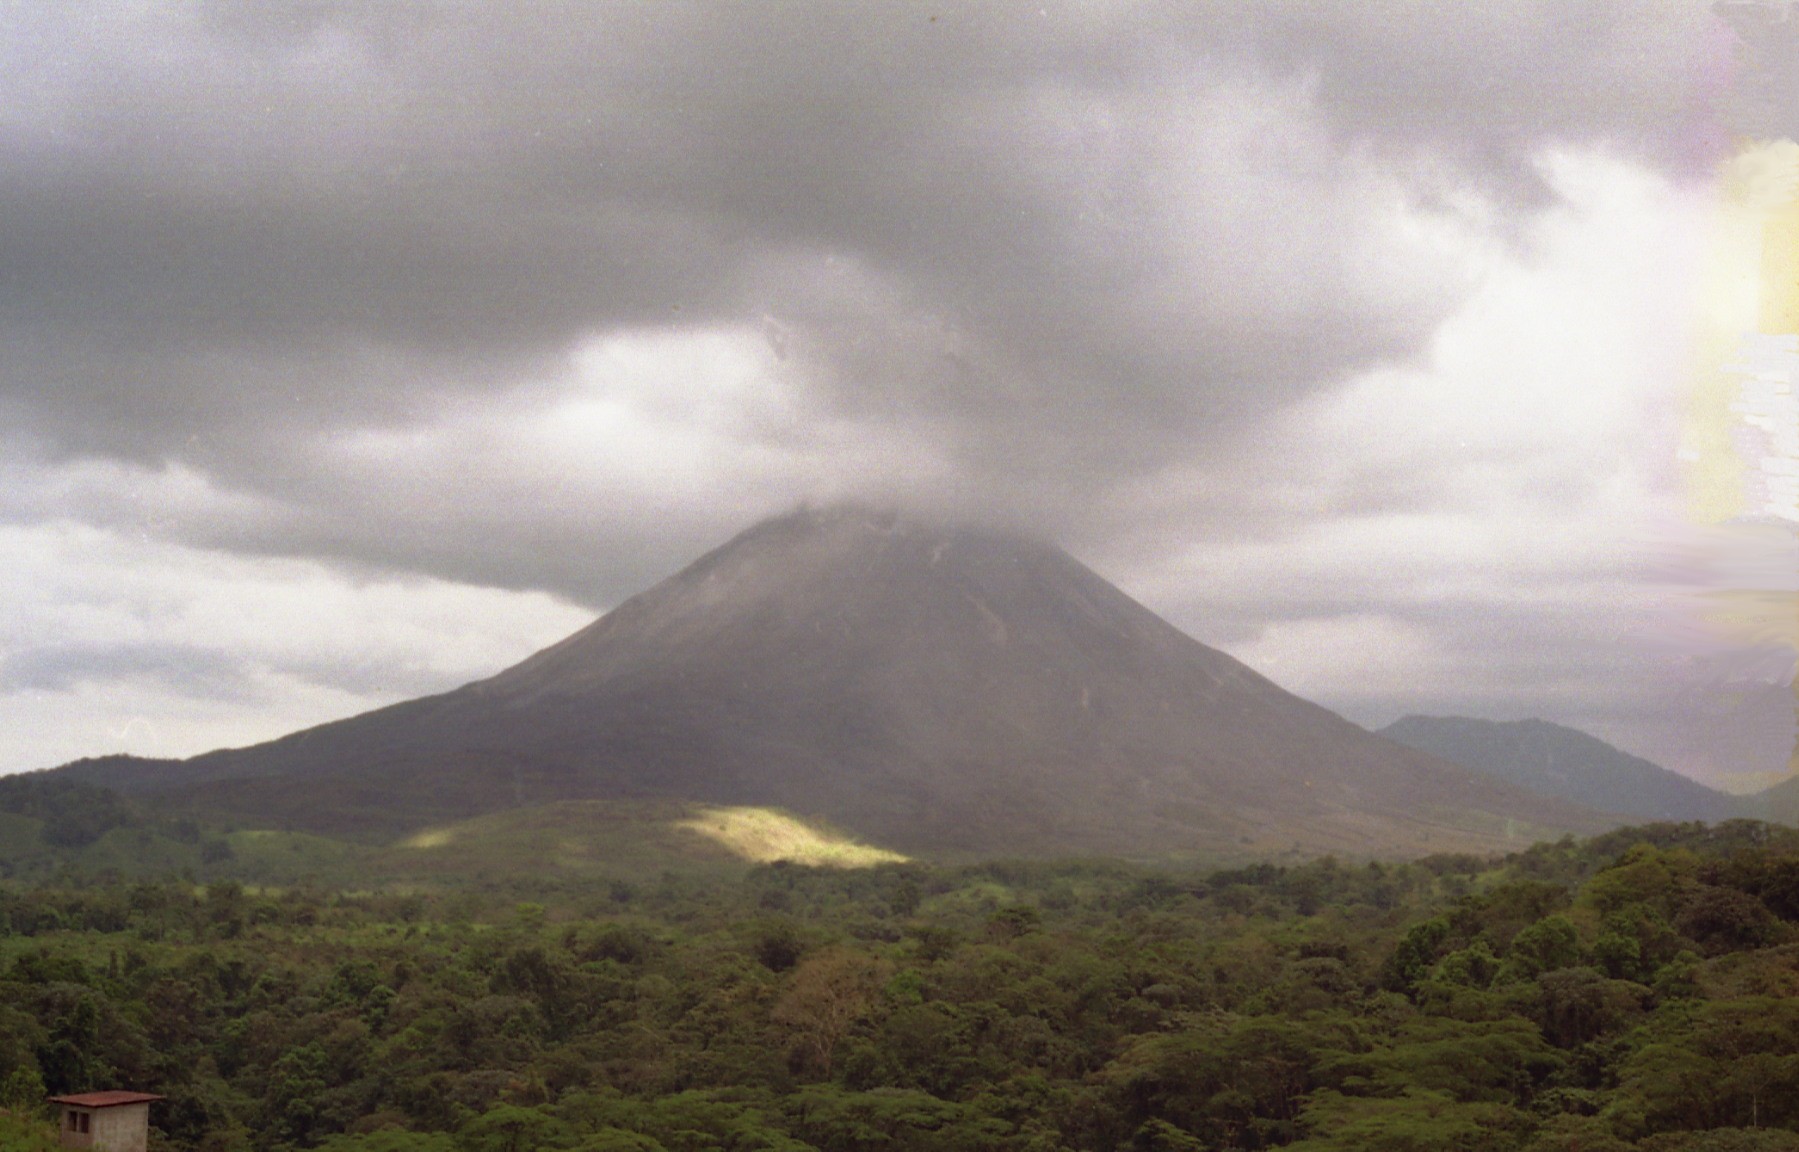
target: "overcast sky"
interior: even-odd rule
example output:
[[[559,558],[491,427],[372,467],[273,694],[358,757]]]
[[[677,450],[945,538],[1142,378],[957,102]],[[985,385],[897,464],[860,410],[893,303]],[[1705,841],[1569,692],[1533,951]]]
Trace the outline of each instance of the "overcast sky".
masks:
[[[1716,447],[1693,431],[1703,331],[1754,326],[1753,302],[1706,289],[1750,276],[1727,240],[1746,186],[1777,202],[1798,101],[1772,60],[1793,43],[1780,9],[1680,2],[1005,4],[345,4],[0,4],[0,772],[114,751],[173,756],[247,742],[487,675],[561,636],[765,515],[846,496],[1020,525],[1049,536],[1179,625],[1299,692],[1373,726],[1412,711],[1563,720],[1716,782],[1780,769],[1792,744],[1791,654],[1777,632],[1720,626],[1711,594],[1790,594],[1799,565],[1791,521],[1747,505],[1733,529],[1696,510],[1690,464]]]

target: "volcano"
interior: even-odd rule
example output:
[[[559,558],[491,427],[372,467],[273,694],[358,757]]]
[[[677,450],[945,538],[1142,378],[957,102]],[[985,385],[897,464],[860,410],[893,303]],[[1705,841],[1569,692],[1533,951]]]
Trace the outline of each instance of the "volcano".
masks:
[[[487,812],[573,799],[661,798],[782,808],[904,852],[944,856],[975,854],[1239,857],[1289,852],[1394,855],[1518,846],[1541,836],[1602,826],[1590,810],[1523,791],[1374,735],[1187,636],[1056,547],[1004,531],[940,526],[854,506],[800,511],[759,524],[571,636],[489,679],[251,746],[173,762],[85,761],[60,770],[161,802],[279,827],[376,837]]]

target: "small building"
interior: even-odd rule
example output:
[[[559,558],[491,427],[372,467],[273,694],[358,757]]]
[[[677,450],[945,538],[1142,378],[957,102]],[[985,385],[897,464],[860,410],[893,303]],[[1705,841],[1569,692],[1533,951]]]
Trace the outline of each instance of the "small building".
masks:
[[[148,1146],[149,1104],[165,1098],[154,1094],[125,1091],[103,1091],[51,1097],[50,1101],[61,1106],[59,1126],[62,1148],[92,1149],[96,1152],[146,1152]]]

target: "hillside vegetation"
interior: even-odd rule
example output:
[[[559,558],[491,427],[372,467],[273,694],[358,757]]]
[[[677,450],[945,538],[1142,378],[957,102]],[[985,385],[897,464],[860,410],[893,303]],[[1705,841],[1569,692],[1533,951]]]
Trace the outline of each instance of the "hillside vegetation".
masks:
[[[1538,846],[1500,861],[1445,855],[1406,864],[1315,862],[1195,872],[1076,862],[812,869],[788,863],[611,876],[596,864],[528,877],[267,886],[103,877],[69,868],[45,883],[0,883],[0,1105],[21,1134],[42,1094],[108,1087],[155,1090],[158,1147],[186,1152],[431,1152],[1002,1149],[1214,1149],[1681,1152],[1799,1148],[1799,833],[1747,822],[1655,826]],[[554,829],[516,828],[553,850]],[[346,874],[387,849],[333,863]]]
[[[668,800],[573,801],[504,811],[423,829],[383,843],[345,840],[311,833],[265,828],[244,828],[163,814],[143,801],[54,775],[0,778],[0,877],[41,881],[61,876],[102,874],[132,879],[181,874],[192,879],[283,885],[302,880],[338,885],[481,882],[511,878],[652,878],[666,871],[737,876],[753,865],[784,861],[820,867],[862,867],[906,862],[906,856],[849,837],[827,826],[770,808],[712,806]]]

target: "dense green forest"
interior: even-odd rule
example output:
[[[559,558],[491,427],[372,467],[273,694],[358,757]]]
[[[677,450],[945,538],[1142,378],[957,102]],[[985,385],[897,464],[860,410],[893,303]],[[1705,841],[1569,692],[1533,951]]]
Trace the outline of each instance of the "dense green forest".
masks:
[[[1087,863],[809,869],[786,865],[626,878],[487,879],[408,887],[253,886],[209,876],[126,877],[74,870],[0,885],[0,1144],[25,1150],[53,1138],[40,1104],[44,1094],[123,1086],[167,1095],[153,1112],[158,1148],[414,1152],[1009,1149],[1580,1150],[1799,1151],[1799,832],[1741,821],[1718,826],[1658,825],[1535,847],[1500,861],[1441,856],[1407,864],[1332,862],[1188,872]]]

